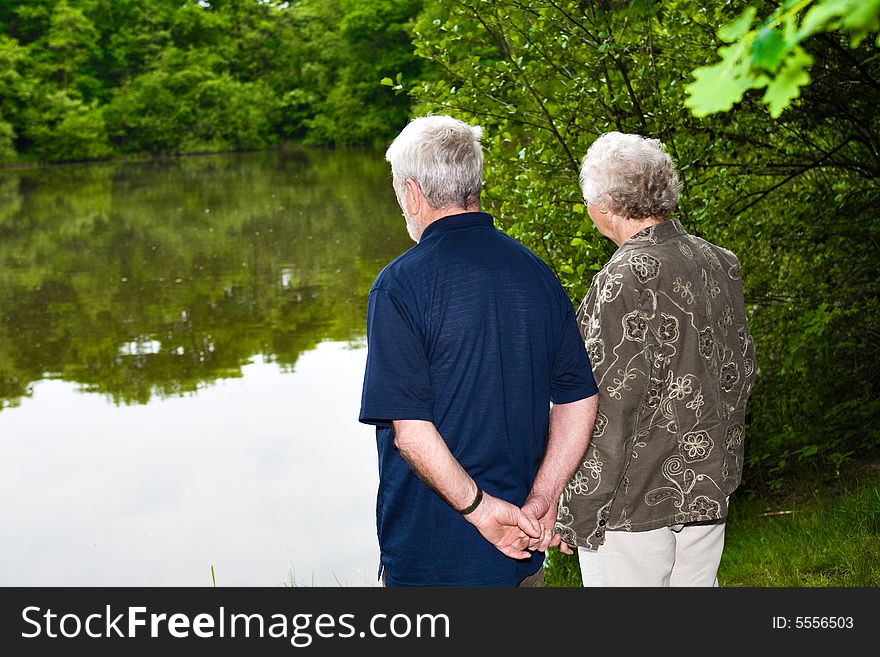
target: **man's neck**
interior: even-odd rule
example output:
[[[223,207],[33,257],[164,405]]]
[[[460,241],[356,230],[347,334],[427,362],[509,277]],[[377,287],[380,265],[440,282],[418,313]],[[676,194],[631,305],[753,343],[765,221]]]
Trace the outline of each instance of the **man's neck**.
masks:
[[[459,214],[471,212],[481,212],[481,207],[478,203],[467,207],[463,207],[452,205],[439,208],[428,208],[417,218],[422,232],[432,223],[444,217]]]

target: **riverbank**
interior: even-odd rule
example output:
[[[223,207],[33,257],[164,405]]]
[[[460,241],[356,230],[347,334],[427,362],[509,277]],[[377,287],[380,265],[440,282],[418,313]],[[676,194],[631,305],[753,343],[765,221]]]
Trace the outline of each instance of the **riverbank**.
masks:
[[[221,155],[236,155],[265,152],[326,151],[335,151],[339,148],[332,144],[321,145],[290,141],[269,147],[254,149],[242,149],[200,150],[180,152],[154,153],[149,152],[127,153],[119,153],[108,157],[87,159],[58,161],[42,160],[35,157],[21,156],[6,160],[0,160],[0,170],[15,170],[68,167],[82,165],[108,165],[177,160],[183,158],[191,158]],[[352,145],[344,148],[350,151],[361,151],[380,148],[374,145]]]

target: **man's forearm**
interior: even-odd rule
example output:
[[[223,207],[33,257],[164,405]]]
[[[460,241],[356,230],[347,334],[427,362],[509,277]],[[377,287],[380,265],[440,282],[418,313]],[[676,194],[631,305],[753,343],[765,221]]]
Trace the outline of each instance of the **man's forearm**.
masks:
[[[598,407],[598,394],[591,397],[566,404],[555,404],[551,410],[548,446],[532,487],[530,498],[541,497],[554,507],[564,488],[578,466],[589,445]]]
[[[413,420],[395,420],[393,424],[395,433],[395,444],[400,453],[418,476],[456,510],[468,509],[475,501],[479,486],[458,462],[433,424],[427,421]],[[519,508],[506,501],[486,493],[480,497],[477,506],[465,515],[465,519],[477,528],[481,535],[506,556],[516,559],[524,559],[530,556],[525,549],[531,540],[540,538],[541,532],[538,524],[527,518]]]
[[[418,476],[454,508],[458,510],[468,507],[473,501],[477,492],[477,485],[455,458],[432,422],[419,420],[395,420],[393,424],[395,435],[395,444],[403,457]]]

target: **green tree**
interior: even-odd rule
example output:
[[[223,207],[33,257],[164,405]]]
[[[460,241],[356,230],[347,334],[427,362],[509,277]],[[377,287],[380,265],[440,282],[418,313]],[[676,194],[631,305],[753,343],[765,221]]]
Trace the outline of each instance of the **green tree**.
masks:
[[[730,24],[748,8],[748,3],[650,2],[484,0],[478,3],[448,0],[428,6],[415,28],[416,53],[436,64],[438,73],[403,83],[417,102],[415,112],[446,112],[484,125],[487,146],[484,203],[506,230],[534,249],[556,270],[575,303],[583,296],[593,272],[605,262],[615,247],[596,233],[584,211],[577,178],[581,158],[594,138],[609,129],[661,137],[680,167],[684,191],[676,214],[690,230],[732,250],[740,256],[758,358],[758,379],[750,409],[748,482],[772,484],[798,468],[839,467],[844,460],[880,445],[880,407],[877,402],[880,313],[877,302],[880,222],[873,208],[880,197],[878,122],[880,64],[874,39],[864,39],[854,48],[848,32],[819,33],[801,44],[812,59],[813,84],[802,88],[796,111],[773,117],[761,100],[745,94],[734,112],[695,117],[687,106],[690,71],[712,64],[720,44],[715,26]],[[768,16],[781,5],[764,3]]]
[[[184,52],[167,48],[156,69],[139,76],[117,92],[107,107],[108,129],[114,140],[126,150],[171,153],[252,149],[277,143],[278,138],[274,130],[278,102],[271,89],[261,82],[240,82],[227,73],[217,72],[225,68],[221,59],[202,51]]]
[[[62,89],[67,89],[72,79],[81,73],[83,66],[92,58],[98,54],[98,37],[97,30],[80,8],[70,6],[66,0],[60,0],[51,14],[49,29],[44,37],[48,51],[48,64],[53,74],[57,74]]]
[[[383,78],[398,74],[413,76],[420,70],[419,61],[413,53],[409,31],[410,23],[421,10],[422,0],[340,0],[339,42],[342,48],[336,54],[336,76],[324,99],[318,103],[316,115],[307,122],[309,141],[320,143],[354,144],[375,142],[391,136],[408,119],[409,105],[405,97],[393,94],[388,88],[380,83]]]
[[[0,4],[0,23],[6,32],[0,48],[0,85],[13,85],[11,96],[0,96],[0,114],[8,127],[3,129],[1,157],[73,160],[107,157],[118,152],[177,153],[262,148],[290,139],[319,144],[360,144],[388,138],[409,115],[409,99],[379,84],[382,78],[400,72],[413,74],[423,65],[412,53],[408,27],[421,8],[421,0],[383,0],[376,2],[349,0],[243,0],[206,2],[195,0],[10,0]]]
[[[26,50],[19,45],[17,41],[6,36],[0,34],[0,159],[13,157],[16,153],[16,132],[15,127],[16,121],[27,102],[28,92],[28,82],[22,75],[21,71],[26,55]]]

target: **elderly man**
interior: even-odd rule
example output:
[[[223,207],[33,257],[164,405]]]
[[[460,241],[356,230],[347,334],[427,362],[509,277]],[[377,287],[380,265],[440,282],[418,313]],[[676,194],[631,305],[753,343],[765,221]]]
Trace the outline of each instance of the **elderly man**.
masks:
[[[491,216],[480,211],[482,180],[481,129],[445,116],[418,117],[408,124],[387,150],[395,190],[411,238],[418,243],[383,269],[370,290],[367,318],[368,351],[359,421],[376,425],[380,480],[376,505],[381,577],[386,586],[534,586],[543,584],[543,552],[552,542],[557,500],[588,444],[596,407],[596,388],[571,303],[556,277],[536,255],[495,228]]]
[[[557,528],[566,544],[577,545],[584,586],[714,586],[723,549],[728,497],[741,482],[745,409],[754,378],[755,360],[745,312],[739,264],[733,253],[687,233],[677,220],[668,218],[680,197],[676,166],[658,140],[614,132],[603,135],[591,145],[582,163],[581,184],[589,215],[599,231],[620,247],[594,279],[579,311],[579,322],[600,391],[599,411],[589,448],[563,495]]]

